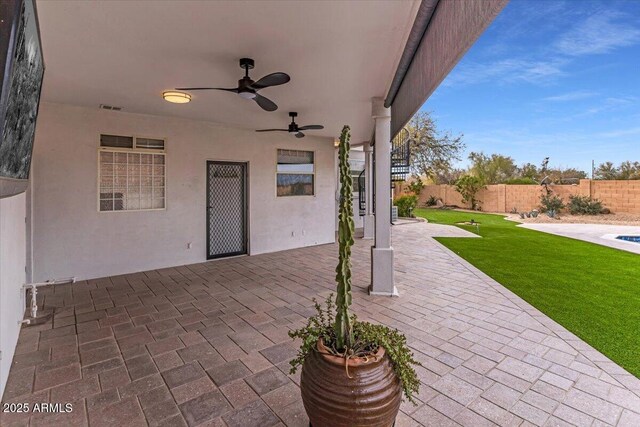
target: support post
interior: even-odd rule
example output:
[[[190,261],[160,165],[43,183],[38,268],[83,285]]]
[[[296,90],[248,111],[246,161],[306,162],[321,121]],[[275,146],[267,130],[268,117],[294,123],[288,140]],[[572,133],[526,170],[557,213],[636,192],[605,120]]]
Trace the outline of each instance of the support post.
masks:
[[[374,239],[375,235],[375,218],[373,212],[373,146],[369,143],[364,143],[365,165],[365,171],[364,175],[365,179],[365,214],[363,218],[364,228],[364,234],[363,238],[369,240]]]
[[[394,253],[391,243],[391,133],[390,129],[391,121],[390,109],[385,107],[382,98],[373,98],[372,103],[372,116],[375,122],[375,198],[376,202],[375,221],[375,243],[372,249],[371,270],[372,281],[368,291],[372,295],[397,296],[398,292],[394,284]]]

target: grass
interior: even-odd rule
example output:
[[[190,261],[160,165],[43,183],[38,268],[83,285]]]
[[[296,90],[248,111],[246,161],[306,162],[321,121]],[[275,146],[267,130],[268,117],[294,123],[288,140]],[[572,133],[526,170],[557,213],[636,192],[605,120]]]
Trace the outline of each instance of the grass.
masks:
[[[480,223],[479,232],[483,239],[461,238],[437,238],[441,243],[556,321],[640,379],[640,256],[635,254],[586,242],[516,227],[516,223],[505,220],[501,215],[496,215],[437,209],[416,209],[415,214],[434,223],[453,224],[473,219]],[[475,226],[457,225],[469,231],[476,232]]]

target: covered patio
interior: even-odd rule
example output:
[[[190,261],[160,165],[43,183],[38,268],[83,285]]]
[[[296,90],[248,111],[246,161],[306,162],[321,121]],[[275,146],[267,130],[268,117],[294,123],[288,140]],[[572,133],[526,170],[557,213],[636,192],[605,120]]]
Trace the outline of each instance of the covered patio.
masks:
[[[42,306],[56,309],[54,323],[22,330],[4,396],[6,403],[73,403],[73,412],[53,414],[2,414],[1,425],[111,426],[115,425],[304,426],[308,424],[299,393],[297,376],[288,375],[288,362],[296,353],[296,344],[286,335],[289,329],[299,327],[313,310],[312,298],[324,299],[334,288],[333,268],[338,257],[335,243],[312,247],[90,280],[41,291]],[[637,426],[640,422],[640,381],[534,308],[430,238],[439,235],[455,236],[457,228],[417,222],[392,227],[396,253],[395,276],[400,293],[412,297],[388,298],[370,296],[367,292],[370,275],[370,241],[358,239],[354,251],[354,308],[359,317],[398,328],[405,333],[417,359],[424,365],[417,369],[422,383],[418,407],[404,402],[395,426],[574,425],[606,425]]]

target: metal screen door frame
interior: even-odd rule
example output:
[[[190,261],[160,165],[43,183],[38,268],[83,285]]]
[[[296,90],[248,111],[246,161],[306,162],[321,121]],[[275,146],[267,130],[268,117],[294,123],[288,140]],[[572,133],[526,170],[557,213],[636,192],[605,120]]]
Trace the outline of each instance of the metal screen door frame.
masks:
[[[207,259],[213,259],[248,254],[248,248],[248,162],[220,161],[208,160],[206,164],[206,177],[207,181],[206,190],[206,237]],[[215,165],[239,166],[242,170],[242,214],[240,218],[243,236],[242,237],[242,249],[238,251],[233,251],[222,253],[212,253],[211,236],[212,212],[214,200],[211,200],[212,188],[213,180],[210,174],[210,168]],[[225,199],[219,201],[224,203]]]

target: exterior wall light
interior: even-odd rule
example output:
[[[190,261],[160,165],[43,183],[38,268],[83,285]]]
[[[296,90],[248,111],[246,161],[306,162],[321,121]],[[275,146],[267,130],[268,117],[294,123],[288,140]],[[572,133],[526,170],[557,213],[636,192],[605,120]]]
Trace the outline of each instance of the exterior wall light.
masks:
[[[191,102],[191,95],[187,93],[175,91],[165,91],[162,95],[163,99],[168,102],[181,104]]]

